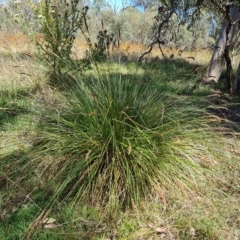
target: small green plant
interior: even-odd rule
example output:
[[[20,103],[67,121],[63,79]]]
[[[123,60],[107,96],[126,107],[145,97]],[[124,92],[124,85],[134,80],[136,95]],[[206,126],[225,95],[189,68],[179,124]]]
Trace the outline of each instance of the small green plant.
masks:
[[[77,31],[83,24],[83,16],[87,15],[88,6],[82,8],[80,1],[76,0],[66,1],[68,0],[43,0],[35,10],[35,16],[38,18],[40,27],[40,33],[43,33],[43,39],[36,38],[36,42],[37,46],[41,49],[44,54],[44,59],[48,65],[52,74],[52,77],[56,78],[56,76],[62,76],[63,74],[72,70],[77,71],[82,71],[84,68],[89,66],[90,62],[86,58],[81,60],[77,60],[73,61],[71,57],[73,45]]]

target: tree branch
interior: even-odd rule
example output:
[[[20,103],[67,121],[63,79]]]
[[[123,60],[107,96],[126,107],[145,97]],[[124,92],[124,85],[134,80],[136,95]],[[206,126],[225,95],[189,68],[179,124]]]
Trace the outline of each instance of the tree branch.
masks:
[[[152,49],[153,49],[154,45],[158,44],[161,52],[162,53],[160,44],[165,44],[165,43],[162,39],[161,41],[162,32],[163,30],[167,30],[169,20],[175,11],[175,9],[173,6],[170,10],[166,8],[165,10],[164,7],[160,7],[162,8],[159,8],[158,15],[154,18],[156,19],[156,23],[158,23],[157,32],[154,40],[150,43],[148,47],[149,49],[145,52],[139,57],[138,62],[141,62],[144,56],[150,53],[151,53]],[[165,59],[165,57],[163,54],[164,57]]]

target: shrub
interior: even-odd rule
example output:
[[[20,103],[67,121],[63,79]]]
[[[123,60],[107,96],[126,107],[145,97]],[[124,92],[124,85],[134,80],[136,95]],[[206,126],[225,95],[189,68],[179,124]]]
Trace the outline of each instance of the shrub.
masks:
[[[54,79],[59,76],[61,76],[70,71],[81,71],[87,67],[89,67],[90,63],[86,58],[81,60],[73,61],[71,57],[72,49],[75,37],[77,31],[83,23],[83,18],[87,13],[88,7],[82,7],[80,1],[73,0],[69,1],[65,0],[46,0],[41,2],[35,10],[35,16],[38,18],[40,27],[40,33],[43,33],[43,39],[36,38],[36,43],[38,47],[42,50],[44,59],[46,61]]]

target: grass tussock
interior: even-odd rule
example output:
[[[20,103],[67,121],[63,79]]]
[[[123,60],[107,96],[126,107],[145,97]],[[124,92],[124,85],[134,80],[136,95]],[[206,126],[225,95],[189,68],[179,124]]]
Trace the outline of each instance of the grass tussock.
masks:
[[[31,161],[41,178],[51,181],[56,188],[56,195],[63,199],[71,199],[73,206],[81,200],[90,203],[94,206],[109,206],[112,212],[116,207],[138,205],[142,199],[148,199],[154,196],[160,188],[165,191],[169,187],[180,194],[187,194],[199,193],[204,190],[207,180],[211,175],[210,169],[213,165],[220,164],[215,160],[216,150],[219,158],[224,156],[224,151],[218,151],[218,138],[214,132],[209,135],[209,123],[203,112],[183,103],[174,103],[173,98],[174,94],[169,92],[165,85],[153,84],[144,85],[139,81],[128,76],[124,78],[120,76],[115,78],[95,79],[88,79],[77,84],[62,98],[61,104],[47,108],[40,117],[37,135],[37,139],[31,152]]]

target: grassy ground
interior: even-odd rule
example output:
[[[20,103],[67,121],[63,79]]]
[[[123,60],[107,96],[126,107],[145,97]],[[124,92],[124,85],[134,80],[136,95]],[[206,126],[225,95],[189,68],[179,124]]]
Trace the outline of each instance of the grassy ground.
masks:
[[[20,45],[16,40],[3,42],[4,48],[0,50],[1,71],[0,82],[0,176],[0,238],[5,240],[22,239],[144,239],[152,240],[157,239],[239,239],[240,235],[239,201],[240,195],[240,152],[239,129],[236,122],[232,124],[231,120],[238,120],[237,110],[228,115],[227,109],[239,107],[239,101],[228,96],[221,85],[213,87],[196,83],[205,65],[199,67],[197,72],[191,73],[195,63],[185,57],[197,53],[189,53],[182,59],[169,59],[167,66],[161,59],[155,62],[138,65],[135,61],[122,62],[120,57],[116,63],[99,64],[97,69],[93,67],[82,76],[75,76],[79,80],[74,87],[66,92],[49,86],[47,82],[46,69],[34,56],[34,51],[29,52],[24,40]],[[87,162],[93,162],[90,169],[95,169],[96,158],[107,169],[106,173],[101,169],[100,174],[85,173],[85,168],[74,162],[82,158]],[[113,158],[118,160],[119,152],[124,153],[123,164],[132,165],[128,172],[120,171],[125,165],[114,167]],[[130,58],[139,51],[139,46],[124,46],[124,54]],[[81,130],[84,126],[90,134],[85,142],[80,140],[85,138]],[[205,64],[210,59],[204,59],[199,55],[198,63]],[[110,140],[103,135],[108,132],[116,134]],[[109,155],[113,156],[107,168],[103,159],[110,159]],[[143,157],[137,165],[129,164],[133,159],[138,160]],[[139,119],[131,108],[141,113]],[[108,130],[112,127],[120,129],[116,132]],[[164,124],[155,123],[163,117]],[[79,172],[71,172],[76,167],[80,168]],[[92,81],[91,88],[84,88]],[[159,167],[157,159],[163,159]],[[81,114],[84,108],[88,115]],[[123,108],[126,117],[122,117]],[[102,129],[104,133],[99,137]],[[122,104],[120,110],[116,109]]]

